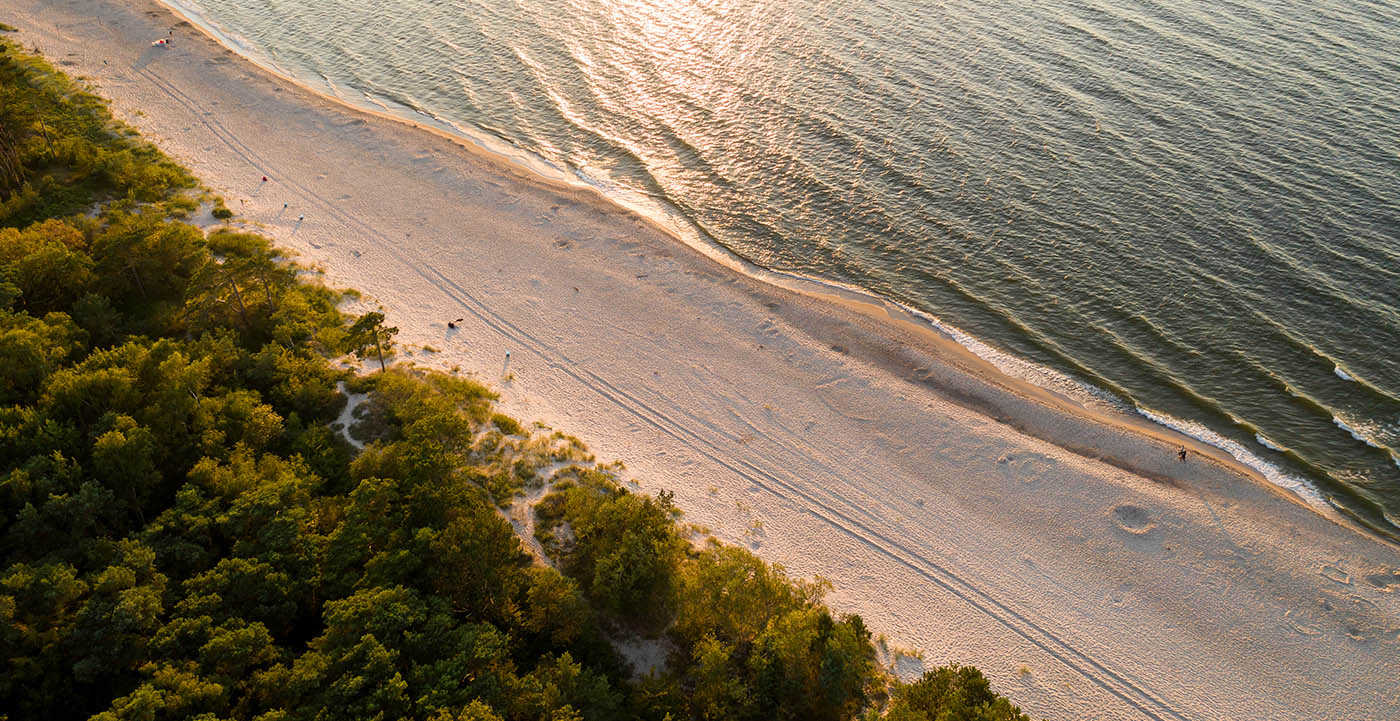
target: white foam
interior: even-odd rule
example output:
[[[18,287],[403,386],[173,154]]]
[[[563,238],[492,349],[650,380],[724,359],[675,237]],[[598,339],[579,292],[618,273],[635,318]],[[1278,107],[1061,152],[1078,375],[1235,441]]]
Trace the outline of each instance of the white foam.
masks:
[[[974,354],[990,363],[1008,375],[1063,394],[1087,406],[1102,404],[1120,411],[1128,411],[1128,406],[1112,393],[1059,371],[998,350],[956,327],[942,321],[931,315],[915,309],[906,309],[947,335]]]
[[[786,271],[766,269],[725,250],[728,255],[742,265],[745,273],[781,287],[797,290],[804,288],[855,299],[904,314],[944,335],[1007,375],[1061,394],[1087,407],[1099,406],[1126,413],[1131,412],[1133,407],[1111,392],[1075,378],[1068,374],[1000,350],[930,313],[887,298],[867,289],[837,281]]]
[[[1340,378],[1346,381],[1356,382],[1356,379],[1350,375],[1338,364],[1334,366],[1334,373]]]
[[[1136,412],[1155,422],[1227,452],[1238,461],[1263,475],[1269,482],[1294,494],[1313,507],[1330,514],[1335,513],[1331,505],[1316,486],[1305,480],[1287,473],[1266,461],[1239,443],[1223,436],[1198,423],[1183,420],[1138,406]]]
[[[1273,450],[1281,452],[1286,452],[1288,449],[1275,443],[1266,437],[1261,433],[1256,433],[1255,437],[1258,442],[1262,445]]]
[[[1378,444],[1352,426],[1347,423],[1340,418],[1334,415],[1333,418],[1334,424],[1346,431],[1355,439],[1371,447],[1383,450],[1388,450],[1383,446]]]

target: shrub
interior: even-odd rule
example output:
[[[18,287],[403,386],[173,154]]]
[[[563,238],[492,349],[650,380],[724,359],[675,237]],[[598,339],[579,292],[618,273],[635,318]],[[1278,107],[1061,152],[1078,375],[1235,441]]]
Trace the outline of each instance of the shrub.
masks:
[[[521,435],[523,430],[518,421],[506,415],[497,413],[492,415],[492,424],[505,435]]]

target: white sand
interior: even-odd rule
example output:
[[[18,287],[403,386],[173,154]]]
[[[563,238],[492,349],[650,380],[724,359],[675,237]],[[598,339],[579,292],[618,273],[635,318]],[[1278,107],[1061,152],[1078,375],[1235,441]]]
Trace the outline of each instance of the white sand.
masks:
[[[621,458],[647,491],[671,488],[689,519],[802,575],[820,574],[834,582],[833,605],[861,615],[894,645],[923,650],[927,663],[971,662],[1035,716],[1057,719],[1383,719],[1400,713],[1400,552],[1302,506],[1221,459],[1176,462],[1171,434],[1123,419],[1096,418],[1047,393],[1020,386],[933,335],[861,310],[774,288],[732,272],[586,192],[555,189],[444,138],[342,107],[261,71],[184,25],[168,50],[148,46],[178,20],[149,0],[7,0],[0,17],[71,73],[89,77],[122,116],[225,196],[229,205],[326,270],[331,281],[361,289],[385,307],[404,341],[444,350],[415,358],[443,368],[459,365],[498,385],[507,350],[515,379],[502,387],[507,410],[582,437],[602,459]],[[459,332],[444,325],[465,316]]]

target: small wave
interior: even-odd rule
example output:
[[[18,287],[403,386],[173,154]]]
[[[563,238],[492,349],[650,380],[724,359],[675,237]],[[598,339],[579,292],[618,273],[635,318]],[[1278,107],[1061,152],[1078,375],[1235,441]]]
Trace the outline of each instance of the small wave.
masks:
[[[1374,448],[1387,451],[1390,450],[1372,440],[1363,433],[1337,416],[1333,416],[1333,421],[1335,425],[1348,432],[1353,438]]]
[[[1113,393],[1048,367],[996,349],[972,335],[925,312],[901,305],[906,311],[920,318],[948,336],[975,355],[990,363],[1007,375],[1025,380],[1037,386],[1061,393],[1085,405],[1101,404],[1120,411],[1128,411],[1128,406]]]
[[[1336,375],[1344,380],[1357,384],[1368,391],[1390,402],[1400,402],[1400,395],[1397,395],[1394,390],[1387,390],[1369,380],[1364,376],[1360,376],[1351,371],[1344,370],[1339,363],[1335,370]]]
[[[1238,461],[1263,475],[1269,482],[1294,494],[1315,508],[1329,515],[1335,512],[1331,505],[1317,487],[1305,480],[1287,473],[1278,467],[1267,462],[1241,444],[1223,436],[1198,423],[1180,419],[1142,407],[1137,405],[1136,412],[1160,425],[1167,427],[1227,452]],[[1261,436],[1257,436],[1264,445],[1268,445]]]
[[[239,54],[271,68],[278,74],[287,75],[286,71],[282,69],[269,53],[248,38],[225,27],[217,22],[202,8],[195,3],[188,0],[160,0],[179,15],[214,37],[226,47],[234,50]]]
[[[1275,321],[1257,310],[1252,310],[1254,317],[1271,326],[1283,338],[1292,344],[1313,354],[1318,359],[1334,366],[1334,375],[1343,380],[1355,384],[1389,401],[1400,402],[1400,394],[1393,388],[1388,389],[1374,383],[1364,376],[1357,375],[1354,370],[1345,369],[1340,361],[1306,340],[1301,338],[1293,331]],[[1288,388],[1289,392],[1298,395],[1292,388]]]
[[[743,271],[757,278],[791,290],[805,288],[857,300],[901,313],[949,338],[973,354],[1009,376],[1067,397],[1083,406],[1106,408],[1126,413],[1132,412],[1132,406],[1110,391],[1078,379],[1066,373],[998,349],[932,314],[859,286],[785,270],[770,269],[751,262],[729,251],[743,266]]]
[[[1279,452],[1286,452],[1288,449],[1272,441],[1261,433],[1256,433],[1255,438],[1260,444],[1266,447]]]

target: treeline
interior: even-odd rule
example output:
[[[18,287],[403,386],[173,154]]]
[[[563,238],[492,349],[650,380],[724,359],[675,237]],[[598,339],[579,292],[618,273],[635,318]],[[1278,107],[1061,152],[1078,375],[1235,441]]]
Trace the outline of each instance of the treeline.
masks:
[[[489,389],[454,375],[398,367],[357,378],[327,359],[384,344],[374,318],[345,318],[337,308],[345,296],[308,279],[258,235],[221,231],[207,235],[180,220],[197,207],[195,179],[111,119],[103,103],[12,43],[0,40],[0,652],[0,714],[12,719],[492,720],[647,719],[1024,719],[975,669],[949,666],[906,686],[884,674],[859,616],[834,616],[822,603],[823,585],[794,580],[743,550],[683,537],[670,497],[631,494],[573,438],[523,426],[494,411]],[[503,513],[525,488],[552,487],[535,511],[536,559]],[[664,652],[663,669],[638,677],[615,648],[640,639]],[[348,401],[340,385],[365,397],[349,433],[366,445],[357,449],[334,424]]]

